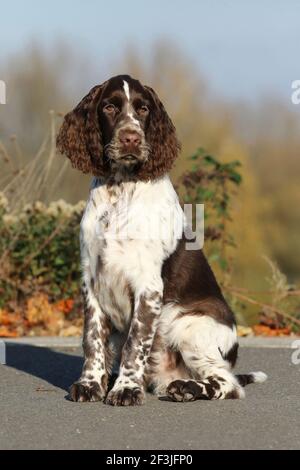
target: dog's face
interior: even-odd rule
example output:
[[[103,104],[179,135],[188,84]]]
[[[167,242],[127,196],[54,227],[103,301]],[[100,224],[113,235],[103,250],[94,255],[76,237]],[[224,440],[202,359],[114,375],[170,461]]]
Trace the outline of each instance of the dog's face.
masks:
[[[94,87],[75,109],[66,116],[57,139],[57,144],[60,151],[70,158],[73,166],[86,173],[92,173],[97,176],[110,177],[120,170],[125,175],[144,180],[156,178],[169,171],[177,155],[179,146],[174,127],[163,106],[156,94],[150,87],[144,86],[138,81],[127,75],[119,75],[98,86]]]
[[[147,160],[149,156],[151,148],[151,144],[147,142],[147,131],[149,127],[150,116],[153,111],[153,106],[150,93],[136,80],[129,78],[116,77],[110,81],[108,85],[105,89],[98,108],[98,114],[103,138],[104,152],[106,157],[110,159],[112,165],[115,166],[133,167],[141,164]]]

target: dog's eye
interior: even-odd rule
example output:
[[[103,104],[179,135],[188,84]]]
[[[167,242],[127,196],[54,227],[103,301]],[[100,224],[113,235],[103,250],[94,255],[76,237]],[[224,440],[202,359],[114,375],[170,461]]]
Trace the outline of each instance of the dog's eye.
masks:
[[[141,105],[137,111],[138,114],[142,116],[147,115],[149,113],[149,109],[146,105],[142,105],[142,107]]]
[[[110,104],[105,105],[103,109],[108,113],[114,113],[118,111],[118,110],[114,105],[110,103]]]

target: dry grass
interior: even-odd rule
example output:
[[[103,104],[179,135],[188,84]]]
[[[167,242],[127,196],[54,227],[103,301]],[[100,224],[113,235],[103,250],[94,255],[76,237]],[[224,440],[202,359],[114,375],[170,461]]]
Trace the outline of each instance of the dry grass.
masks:
[[[65,160],[59,171],[53,176],[53,166],[57,166],[56,139],[56,125],[57,117],[54,111],[49,112],[50,123],[49,130],[39,149],[33,158],[24,164],[25,157],[22,153],[16,136],[11,137],[12,150],[10,154],[0,140],[0,159],[3,159],[4,167],[3,175],[0,181],[0,192],[6,197],[9,202],[10,214],[18,213],[26,204],[30,204],[41,199],[46,202],[50,202],[56,190],[61,182],[68,165],[67,159]]]

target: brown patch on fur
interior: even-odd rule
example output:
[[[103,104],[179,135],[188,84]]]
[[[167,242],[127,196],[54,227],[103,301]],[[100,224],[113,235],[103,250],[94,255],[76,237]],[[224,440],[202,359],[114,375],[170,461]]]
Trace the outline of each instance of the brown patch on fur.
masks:
[[[239,346],[237,342],[236,342],[229,351],[225,354],[224,355],[221,351],[221,354],[225,360],[229,362],[232,368],[235,366],[238,356],[238,350]]]
[[[184,236],[178,243],[176,250],[164,263],[162,270],[162,275],[164,283],[164,303],[175,302],[179,302],[186,310],[179,314],[180,316],[189,315],[206,315],[212,317],[217,321],[231,327],[235,324],[234,316],[222,294],[215,277],[202,251],[203,250],[186,250],[185,244],[187,241]]]
[[[235,389],[231,391],[226,394],[225,399],[238,399],[240,398],[239,395],[238,391]]]
[[[207,395],[208,398],[211,399],[215,397],[216,393],[216,392],[220,390],[220,385],[214,377],[209,377],[206,379],[208,383],[206,383],[206,380],[203,384],[205,387]]]
[[[179,319],[187,315],[192,316],[207,316],[211,317],[217,321],[231,327],[232,325],[230,316],[228,319],[229,308],[224,302],[216,298],[208,298],[208,299],[192,302],[186,305],[183,303],[181,304],[184,310],[178,313],[179,314],[175,317]]]

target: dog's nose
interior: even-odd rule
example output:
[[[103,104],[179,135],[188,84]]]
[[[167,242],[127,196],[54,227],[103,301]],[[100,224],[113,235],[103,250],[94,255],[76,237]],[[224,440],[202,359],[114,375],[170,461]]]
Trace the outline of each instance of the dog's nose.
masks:
[[[132,130],[128,129],[125,129],[120,131],[119,135],[119,139],[122,144],[127,148],[132,147],[138,147],[141,143],[141,137],[137,131]]]

